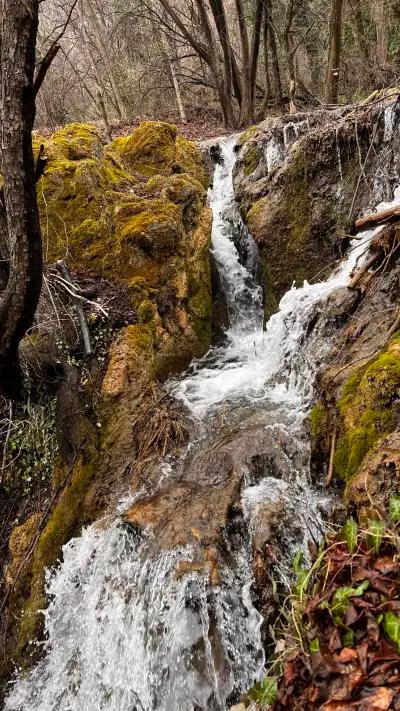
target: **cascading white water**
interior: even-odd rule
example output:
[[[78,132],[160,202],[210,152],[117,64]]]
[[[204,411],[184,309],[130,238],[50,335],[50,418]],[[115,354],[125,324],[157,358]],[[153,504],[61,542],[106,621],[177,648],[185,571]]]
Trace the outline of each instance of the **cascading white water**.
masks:
[[[263,320],[262,309],[262,289],[256,283],[246,267],[240,263],[238,252],[231,238],[230,229],[230,223],[225,212],[234,204],[235,200],[232,176],[236,158],[234,150],[237,138],[233,137],[221,143],[221,162],[217,164],[214,175],[214,186],[210,193],[210,204],[213,214],[212,241],[212,251],[217,264],[225,295],[231,324],[230,334],[246,334],[262,329]]]
[[[43,658],[30,673],[17,679],[5,702],[6,711],[224,711],[229,697],[235,698],[263,674],[263,654],[260,631],[261,617],[252,606],[250,591],[252,581],[250,545],[245,537],[230,553],[231,564],[221,571],[221,584],[212,588],[205,573],[193,571],[182,577],[176,576],[177,563],[193,559],[191,547],[161,552],[155,557],[148,554],[151,531],[132,532],[123,525],[117,512],[113,524],[93,525],[64,547],[62,564],[46,579],[50,603],[45,613],[46,639]],[[304,422],[312,397],[316,351],[321,358],[329,345],[317,336],[305,337],[316,308],[336,290],[347,285],[352,268],[364,254],[373,231],[366,233],[353,245],[346,260],[327,281],[291,289],[282,299],[279,312],[271,318],[264,332],[260,287],[242,264],[230,238],[224,214],[233,196],[234,139],[221,142],[224,164],[217,166],[210,201],[214,216],[212,247],[220,272],[231,319],[225,343],[194,364],[184,378],[174,384],[176,397],[187,405],[194,417],[203,422],[205,439],[212,416],[222,410],[235,422],[239,433],[261,413],[267,413],[263,431],[270,435],[289,473],[286,478],[266,469],[260,480],[254,482],[246,471],[241,508],[251,536],[257,534],[265,506],[281,506],[285,540],[289,560],[295,548],[305,543],[308,535],[317,535],[323,502],[310,485],[308,463],[309,454]],[[172,477],[174,467],[169,462],[162,476]],[[394,204],[400,203],[400,191],[396,192]]]

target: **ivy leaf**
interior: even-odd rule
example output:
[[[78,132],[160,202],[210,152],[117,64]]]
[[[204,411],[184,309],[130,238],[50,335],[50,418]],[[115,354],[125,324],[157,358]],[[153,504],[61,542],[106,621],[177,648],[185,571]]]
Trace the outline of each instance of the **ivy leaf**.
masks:
[[[400,617],[389,611],[384,614],[383,623],[384,628],[385,632],[389,639],[396,647],[398,652],[400,652]]]
[[[353,597],[361,597],[369,585],[368,579],[359,584],[356,588],[346,587],[338,588],[333,596],[331,604],[325,605],[323,606],[328,608],[334,620],[335,624],[340,624],[350,605],[350,599]]]
[[[400,496],[392,496],[389,501],[389,515],[392,522],[397,523],[400,521]]]
[[[368,522],[367,537],[367,542],[369,547],[375,550],[376,553],[378,553],[382,542],[383,535],[385,531],[385,526],[383,522],[378,520],[371,520]]]
[[[353,553],[357,546],[358,527],[356,522],[353,517],[349,517],[346,521],[342,529],[349,553]]]

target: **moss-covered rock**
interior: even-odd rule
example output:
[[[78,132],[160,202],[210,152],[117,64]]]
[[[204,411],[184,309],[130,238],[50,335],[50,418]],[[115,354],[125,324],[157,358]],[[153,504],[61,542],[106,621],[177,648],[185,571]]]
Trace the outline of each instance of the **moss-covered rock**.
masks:
[[[261,150],[257,143],[250,143],[246,148],[242,159],[243,161],[243,168],[245,176],[250,176],[256,169],[259,164],[261,157]]]
[[[157,349],[171,351],[171,339],[182,353],[181,363],[187,363],[193,353],[200,354],[208,348],[210,337],[210,303],[211,283],[208,250],[211,232],[210,220],[205,218],[206,189],[209,179],[205,159],[196,144],[176,135],[176,127],[162,122],[144,122],[129,136],[116,139],[108,146],[104,147],[94,125],[71,124],[45,139],[35,137],[35,149],[44,141],[49,163],[38,187],[39,200],[47,260],[52,261],[63,258],[74,268],[113,280],[123,281],[131,288],[132,302],[143,318],[156,322],[159,333]],[[183,281],[190,286],[182,291]]]
[[[343,388],[339,406],[341,418],[341,430],[336,450],[334,463],[336,475],[347,482],[355,476],[367,455],[381,438],[395,430],[400,420],[400,339],[397,338],[378,356],[351,376]]]
[[[384,173],[388,175],[397,174],[400,162],[397,156],[385,153],[384,131],[385,121],[381,104],[362,108],[354,115],[343,117],[340,111],[334,112],[321,111],[269,119],[242,135],[238,143],[238,160],[234,170],[234,187],[244,218],[260,249],[263,267],[268,270],[265,280],[277,303],[294,281],[300,284],[317,276],[345,251],[349,243],[349,235],[353,219],[363,210],[373,208],[370,191],[364,181],[360,181],[360,164],[367,172],[380,174],[385,163]],[[381,192],[375,193],[374,201],[378,202],[391,196],[383,182]],[[377,180],[375,191],[381,185]]]
[[[107,149],[108,154],[119,159],[130,172],[137,172],[144,176],[150,177],[157,174],[162,175],[171,175],[175,157],[176,143],[176,127],[163,122],[143,122],[132,135],[116,138]]]
[[[157,381],[188,365],[193,356],[201,356],[209,347],[211,336],[211,279],[209,253],[211,233],[211,212],[206,205],[206,191],[209,181],[205,159],[196,144],[177,136],[175,127],[159,122],[145,122],[131,135],[104,146],[95,126],[72,124],[45,138],[36,135],[34,143],[35,152],[43,143],[48,159],[47,169],[37,186],[46,260],[65,259],[71,269],[123,284],[138,320],[115,334],[100,392],[96,393],[95,411],[84,415],[82,436],[77,437],[72,464],[59,463],[53,479],[54,504],[43,519],[31,518],[13,533],[10,542],[11,561],[8,575],[11,582],[22,555],[36,535],[34,549],[10,596],[11,619],[17,621],[9,633],[18,664],[24,664],[29,656],[29,642],[39,633],[42,623],[41,611],[45,606],[45,570],[57,563],[63,545],[86,524],[94,520],[109,503],[110,491],[116,491],[123,480],[125,489],[129,487],[137,463],[138,449],[132,430],[139,406],[145,407],[150,394],[158,393]]]

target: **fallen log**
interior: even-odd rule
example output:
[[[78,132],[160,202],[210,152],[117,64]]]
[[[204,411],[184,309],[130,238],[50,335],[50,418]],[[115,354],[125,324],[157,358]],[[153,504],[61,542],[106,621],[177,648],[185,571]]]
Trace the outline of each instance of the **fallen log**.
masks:
[[[387,209],[376,213],[370,214],[355,221],[355,228],[356,232],[362,231],[374,226],[382,224],[400,219],[400,205],[395,206]]]
[[[355,272],[349,285],[349,289],[355,289],[361,280],[362,278],[379,258],[379,253],[376,252]]]

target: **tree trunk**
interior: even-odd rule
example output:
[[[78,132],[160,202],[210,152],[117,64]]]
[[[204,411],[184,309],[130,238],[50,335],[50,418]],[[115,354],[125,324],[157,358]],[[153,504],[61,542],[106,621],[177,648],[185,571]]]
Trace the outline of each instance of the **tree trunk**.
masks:
[[[339,87],[342,40],[342,20],[343,0],[331,0],[330,28],[329,47],[328,69],[326,85],[326,102],[329,104],[337,104]]]
[[[179,83],[175,67],[174,61],[171,59],[168,60],[171,74],[172,82],[176,98],[180,116],[182,124],[187,124],[187,119]]]
[[[111,144],[112,137],[110,125],[105,104],[103,95],[100,88],[97,93],[99,107],[100,111],[103,121],[107,138]]]
[[[240,42],[241,46],[242,68],[242,101],[240,111],[239,125],[244,126],[251,122],[253,112],[252,109],[252,101],[251,72],[250,47],[247,27],[242,0],[235,0],[239,29]]]
[[[21,373],[18,362],[18,345],[33,323],[42,285],[42,246],[36,194],[34,160],[32,146],[32,132],[35,115],[34,77],[36,40],[38,25],[39,0],[0,0],[1,33],[0,66],[0,95],[1,171],[4,181],[4,195],[5,221],[10,259],[8,280],[0,304],[0,388],[7,397],[17,397],[21,389]]]
[[[353,22],[355,33],[361,56],[369,65],[370,62],[370,54],[368,42],[366,38],[363,16],[359,4],[359,0],[350,0],[351,10],[352,10]]]
[[[263,13],[264,9],[263,0],[257,0],[256,3],[255,17],[254,22],[252,39],[251,62],[250,80],[251,84],[251,98],[252,114],[251,118],[253,119],[254,115],[254,107],[257,76],[257,70],[260,51],[262,28]]]
[[[127,115],[125,104],[118,87],[108,49],[104,41],[101,28],[95,11],[92,4],[92,0],[85,0],[86,7],[87,7],[90,19],[90,24],[94,34],[95,41],[109,79],[116,106],[117,111],[120,119],[125,119]]]
[[[274,27],[272,21],[272,11],[271,0],[264,0],[265,22],[267,24],[268,28],[269,45],[271,53],[271,63],[273,82],[275,102],[279,108],[283,106],[283,98],[281,77],[277,46]]]
[[[376,29],[377,45],[377,56],[379,67],[385,68],[387,63],[388,49],[387,18],[386,15],[385,0],[374,0],[374,8]]]
[[[272,95],[270,73],[269,70],[269,33],[270,29],[268,23],[264,17],[263,30],[263,39],[264,61],[264,72],[265,80],[264,97],[263,102],[260,113],[260,119],[261,121],[264,117],[267,109],[268,103]]]
[[[169,38],[165,38],[157,23],[152,22],[152,26],[155,34],[159,41],[161,53],[164,59],[165,64],[170,74],[179,112],[180,118],[182,123],[187,124],[187,119],[185,109],[183,102],[178,78],[175,66],[175,62],[177,61],[177,53],[176,49],[173,45],[173,41]]]
[[[227,94],[224,80],[221,75],[220,62],[213,32],[209,19],[206,6],[204,0],[195,0],[199,11],[202,28],[208,44],[210,54],[208,64],[211,70],[215,80],[217,92],[222,112],[224,124],[227,127],[232,126],[233,122],[232,96]]]
[[[224,70],[225,92],[226,96],[231,96],[233,85],[233,76],[232,72],[233,58],[233,51],[230,42],[225,13],[221,0],[210,0],[210,4],[221,45],[223,54]],[[228,120],[231,126],[235,126],[233,112],[230,112],[231,107],[227,107],[229,112],[228,114]]]
[[[290,34],[295,13],[294,0],[288,0],[286,11],[284,37],[283,37],[289,76],[289,112],[292,114],[296,112],[295,100],[296,88],[296,72],[293,52],[291,47]]]

